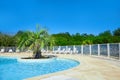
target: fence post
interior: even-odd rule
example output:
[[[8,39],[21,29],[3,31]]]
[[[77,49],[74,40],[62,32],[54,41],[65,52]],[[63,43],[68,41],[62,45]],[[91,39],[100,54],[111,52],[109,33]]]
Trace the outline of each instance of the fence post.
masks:
[[[119,44],[119,61],[120,59],[120,42]]]
[[[75,55],[75,45],[73,45],[73,52]]]
[[[89,45],[90,55],[91,57],[91,45]]]
[[[48,45],[47,47],[47,54],[48,52]]]
[[[68,46],[67,45],[65,50],[68,50]]]
[[[59,47],[61,51],[61,46],[59,46]]]
[[[98,56],[100,56],[100,44],[98,44]]]
[[[81,45],[81,53],[83,56],[83,45]]]
[[[54,52],[54,45],[53,47],[53,51],[51,52]]]
[[[67,54],[65,51],[68,51],[68,46],[66,46],[65,49],[64,54],[66,53]]]
[[[108,42],[107,47],[107,53],[109,59],[110,57],[110,46]]]
[[[75,50],[75,45],[73,47]]]
[[[59,46],[60,51],[61,50],[61,46]],[[58,50],[58,55],[60,53]]]

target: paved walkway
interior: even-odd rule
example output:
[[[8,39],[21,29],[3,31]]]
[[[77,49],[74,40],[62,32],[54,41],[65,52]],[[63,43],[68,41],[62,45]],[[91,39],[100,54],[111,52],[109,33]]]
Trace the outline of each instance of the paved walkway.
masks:
[[[25,79],[28,80],[120,80],[120,61],[114,61],[101,58],[97,58],[89,56],[75,55],[74,55],[66,54],[68,55],[60,54],[55,55],[61,58],[67,58],[76,60],[80,62],[80,65],[76,67],[66,70],[53,73],[41,76],[39,76],[31,78]],[[21,53],[19,54],[0,54],[0,56],[10,56],[23,57],[23,54]],[[31,56],[31,54],[24,54],[24,56]]]

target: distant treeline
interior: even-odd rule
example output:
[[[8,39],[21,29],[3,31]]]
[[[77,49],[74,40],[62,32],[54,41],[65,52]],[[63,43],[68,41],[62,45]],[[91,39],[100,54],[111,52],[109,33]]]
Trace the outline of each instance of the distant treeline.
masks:
[[[110,30],[107,30],[98,34],[98,35],[89,34],[85,33],[82,34],[78,33],[74,34],[70,34],[69,32],[54,34],[52,34],[52,38],[53,37],[55,42],[55,46],[59,46],[70,45],[79,45],[84,44],[82,45],[89,44],[95,44],[110,43],[119,43],[120,41],[120,28],[119,28],[115,29],[115,30],[111,32]],[[23,34],[25,31],[19,31],[14,35],[5,34],[1,32],[0,33],[0,46],[17,46],[18,44],[18,42],[21,36],[22,38]]]

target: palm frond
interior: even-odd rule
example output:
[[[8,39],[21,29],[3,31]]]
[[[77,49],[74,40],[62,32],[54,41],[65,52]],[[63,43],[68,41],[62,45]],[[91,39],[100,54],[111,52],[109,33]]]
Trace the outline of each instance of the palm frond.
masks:
[[[51,39],[52,39],[50,35],[48,34],[47,29],[41,28],[37,25],[36,30],[36,32],[32,32],[28,31],[25,32],[20,39],[19,47],[25,48],[26,47],[30,47],[28,48],[33,50],[34,48],[34,50],[39,47],[40,49],[46,47],[44,46],[48,46],[51,45],[51,47],[53,43]]]

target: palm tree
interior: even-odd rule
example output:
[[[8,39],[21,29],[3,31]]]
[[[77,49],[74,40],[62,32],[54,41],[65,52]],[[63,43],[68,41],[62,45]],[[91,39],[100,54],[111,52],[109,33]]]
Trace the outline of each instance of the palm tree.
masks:
[[[23,50],[26,46],[27,47],[31,50],[33,50],[34,58],[41,58],[42,57],[41,53],[41,49],[47,46],[52,46],[53,45],[53,41],[55,41],[50,39],[54,39],[50,37],[52,36],[49,35],[47,30],[43,28],[40,29],[38,25],[36,31],[37,32],[32,32],[28,31],[24,32],[24,33],[21,37],[20,42],[18,48],[23,48]]]

